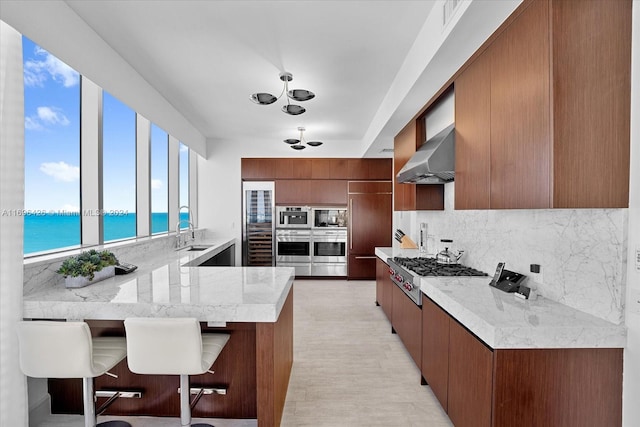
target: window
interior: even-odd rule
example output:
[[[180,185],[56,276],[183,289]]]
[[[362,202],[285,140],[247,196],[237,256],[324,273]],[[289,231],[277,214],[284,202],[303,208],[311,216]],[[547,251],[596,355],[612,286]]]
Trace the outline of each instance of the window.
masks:
[[[189,155],[190,151],[187,145],[180,143],[179,146],[179,206],[190,206],[189,193]],[[180,210],[179,217],[181,221],[181,228],[188,228],[188,220],[193,220],[193,218],[189,218],[189,211],[185,208]]]
[[[168,134],[163,130],[154,124],[152,124],[151,129],[151,230],[152,234],[164,232],[168,232]]]
[[[24,254],[80,245],[80,189],[79,185],[80,169],[80,89],[79,74],[57,58],[23,36],[24,95],[25,119],[25,195]]]
[[[103,180],[104,242],[136,237],[136,116],[134,111],[114,97],[103,90]]]

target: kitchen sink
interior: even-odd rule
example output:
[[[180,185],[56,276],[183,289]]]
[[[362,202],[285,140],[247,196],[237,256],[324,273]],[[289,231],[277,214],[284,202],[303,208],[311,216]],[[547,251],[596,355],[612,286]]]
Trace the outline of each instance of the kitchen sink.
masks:
[[[189,247],[188,247],[187,251],[203,251],[210,248],[212,246],[206,245],[193,245]]]

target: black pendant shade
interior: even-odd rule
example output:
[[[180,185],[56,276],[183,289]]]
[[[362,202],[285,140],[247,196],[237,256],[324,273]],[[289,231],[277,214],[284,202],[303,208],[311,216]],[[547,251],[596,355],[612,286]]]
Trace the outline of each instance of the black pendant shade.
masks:
[[[287,105],[283,106],[281,110],[285,113],[291,115],[299,115],[305,112],[306,109],[298,105],[288,103],[290,98],[296,101],[306,101],[314,98],[316,96],[313,92],[303,89],[295,89],[289,90],[288,86],[288,82],[292,81],[293,77],[291,73],[283,72],[279,76],[283,83],[283,89],[280,95],[276,97],[272,94],[263,92],[259,93],[255,93],[250,96],[251,101],[259,105],[269,105],[273,103],[286,93],[287,101]]]
[[[303,133],[306,129],[303,127],[298,127],[298,131],[301,133],[299,139],[285,139],[284,142],[291,145],[291,148],[297,150],[301,150],[305,148],[305,145],[302,144],[303,142],[310,146],[315,147],[319,146],[323,144],[321,141],[312,141],[306,142],[304,138]]]

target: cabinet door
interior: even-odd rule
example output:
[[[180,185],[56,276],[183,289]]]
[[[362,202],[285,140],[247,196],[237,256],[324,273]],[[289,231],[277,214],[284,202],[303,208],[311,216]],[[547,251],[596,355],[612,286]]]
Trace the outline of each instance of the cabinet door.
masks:
[[[275,203],[281,205],[285,205],[289,204],[294,205],[303,205],[308,204],[311,196],[312,182],[311,180],[275,180]]]
[[[428,298],[423,298],[422,315],[422,356],[421,371],[422,375],[431,388],[444,410],[448,410],[449,352],[449,330],[450,316],[433,302]]]
[[[393,171],[394,181],[394,205],[396,211],[400,211],[415,210],[415,184],[401,184],[397,182],[396,176],[410,158],[416,152],[416,123],[412,120],[394,139],[394,166]]]
[[[392,319],[392,295],[394,283],[391,280],[389,274],[389,267],[386,263],[379,259],[376,260],[376,298],[377,302],[390,322]]]
[[[347,167],[348,169],[348,179],[353,180],[392,180],[392,159],[348,159]]]
[[[393,328],[401,339],[406,349],[418,367],[420,367],[421,361],[422,316],[420,307],[414,304],[404,292],[399,287],[394,284],[392,291],[392,310],[393,314],[392,321]]]
[[[381,193],[367,194],[364,193],[360,194],[349,194],[349,253],[357,255],[374,255],[375,247],[391,247],[392,212],[392,205],[391,194],[387,193]],[[375,273],[373,270],[370,276],[375,277]]]
[[[376,255],[360,254],[349,254],[347,269],[348,270],[347,277],[350,280],[370,280],[375,278],[376,272]]]
[[[448,414],[453,424],[457,427],[489,427],[491,423],[493,352],[488,347],[469,332],[455,320],[450,319],[448,408]]]
[[[279,158],[275,160],[274,166],[275,168],[274,174],[276,179],[311,179],[311,159],[287,158]]]
[[[343,158],[314,158],[312,161],[311,179],[347,179],[347,159]]]
[[[548,1],[534,1],[495,41],[487,51],[491,58],[491,209],[513,209],[550,208],[551,148],[550,115],[550,55]]]
[[[348,181],[344,180],[312,180],[311,189],[312,194],[309,194],[309,204],[318,205],[347,206],[347,185]]]
[[[241,158],[241,178],[247,180],[255,180],[274,179],[276,176],[275,169],[276,171],[276,159],[268,158]]]
[[[491,99],[491,70],[490,55],[482,53],[455,81],[455,128],[456,132],[455,151],[455,209],[490,209],[490,181],[491,167],[490,163],[491,141],[491,113],[490,109]]]

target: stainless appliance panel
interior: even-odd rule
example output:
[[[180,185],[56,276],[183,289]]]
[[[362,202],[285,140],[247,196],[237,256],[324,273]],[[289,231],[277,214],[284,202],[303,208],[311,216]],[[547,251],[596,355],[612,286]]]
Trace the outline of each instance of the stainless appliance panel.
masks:
[[[276,253],[277,265],[281,265],[281,263],[305,263],[310,264],[312,251],[311,238],[311,234],[309,230],[276,229]]]
[[[306,229],[311,227],[312,217],[311,208],[306,206],[276,206],[277,228],[302,228]]]
[[[242,187],[243,194],[242,201],[242,210],[243,214],[242,225],[242,266],[275,266],[274,248],[275,228],[273,213],[275,209],[275,182],[243,182]]]
[[[296,276],[312,276],[312,267],[311,263],[306,263],[286,262],[282,262],[278,261],[277,264],[278,267],[294,267]]]
[[[347,265],[345,261],[341,263],[313,263],[311,266],[311,276],[347,276]]]
[[[346,229],[347,225],[347,206],[341,207],[316,207],[312,208],[312,224],[314,228],[342,228]]]

